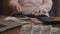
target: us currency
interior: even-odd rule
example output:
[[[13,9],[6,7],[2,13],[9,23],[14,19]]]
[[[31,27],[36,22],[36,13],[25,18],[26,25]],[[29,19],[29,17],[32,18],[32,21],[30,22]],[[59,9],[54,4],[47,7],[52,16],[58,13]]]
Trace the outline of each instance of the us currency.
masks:
[[[32,29],[31,34],[40,34],[41,32],[41,26],[43,25],[39,24],[32,24]]]
[[[51,34],[60,34],[60,29],[58,28],[51,28]]]
[[[60,34],[60,28],[58,28],[57,34]]]
[[[23,25],[20,30],[20,34],[31,34],[32,27],[31,24],[25,24],[27,25]]]
[[[52,26],[50,25],[46,25],[45,27],[45,25],[41,27],[41,34],[51,34],[51,30]]]

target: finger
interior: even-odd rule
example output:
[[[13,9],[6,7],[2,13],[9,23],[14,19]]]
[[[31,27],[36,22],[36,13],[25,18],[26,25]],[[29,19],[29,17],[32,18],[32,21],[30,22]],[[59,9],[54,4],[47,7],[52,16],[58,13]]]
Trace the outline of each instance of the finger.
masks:
[[[38,11],[33,11],[32,14],[36,14],[37,12]]]
[[[40,14],[40,9],[39,12]]]
[[[22,12],[21,10],[22,10],[21,6],[19,4],[19,11]]]
[[[37,9],[34,9],[36,10],[33,10],[32,14],[33,12],[33,14],[37,13]]]
[[[35,12],[35,14],[41,13],[40,12],[38,8]]]
[[[31,14],[35,14],[33,11]]]
[[[16,5],[14,9],[16,9],[14,10],[18,12],[17,6]]]
[[[41,11],[37,10],[37,14],[38,13]]]
[[[40,9],[38,7],[37,13],[40,13]]]
[[[17,8],[18,13],[19,12],[21,12],[21,7],[19,5]]]

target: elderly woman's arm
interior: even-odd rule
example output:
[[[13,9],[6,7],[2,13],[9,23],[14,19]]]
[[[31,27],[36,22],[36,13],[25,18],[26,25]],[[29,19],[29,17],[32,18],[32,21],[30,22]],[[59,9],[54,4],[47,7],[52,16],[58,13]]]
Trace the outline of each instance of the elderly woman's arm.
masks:
[[[21,12],[20,9],[21,11],[21,6],[18,2],[18,0],[9,0],[9,6],[15,10],[13,11]]]
[[[46,12],[49,12],[51,10],[53,2],[52,4],[52,0],[44,0],[42,5],[42,9],[41,7],[42,11]]]
[[[9,6],[12,6],[13,7],[18,4],[18,0],[9,0]]]
[[[48,15],[48,12],[51,10],[52,6],[52,0],[41,0],[43,1],[41,5],[40,3],[40,6],[39,6],[35,9],[34,10],[32,13],[32,14],[41,13],[39,14],[44,14]]]

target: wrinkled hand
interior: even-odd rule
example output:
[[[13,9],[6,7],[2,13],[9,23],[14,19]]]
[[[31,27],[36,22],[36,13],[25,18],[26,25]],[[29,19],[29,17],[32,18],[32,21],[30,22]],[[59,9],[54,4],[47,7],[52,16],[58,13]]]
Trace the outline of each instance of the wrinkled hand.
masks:
[[[41,9],[38,7],[36,8],[32,11],[32,15],[33,13],[34,15],[41,12]]]
[[[17,11],[18,13],[21,12],[21,6],[18,4],[16,4],[14,8],[16,12]]]

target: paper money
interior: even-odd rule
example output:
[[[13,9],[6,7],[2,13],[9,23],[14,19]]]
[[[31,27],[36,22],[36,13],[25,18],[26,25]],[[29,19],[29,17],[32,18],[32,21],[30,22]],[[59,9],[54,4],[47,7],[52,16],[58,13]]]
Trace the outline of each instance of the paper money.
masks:
[[[20,30],[20,34],[31,34],[32,27],[31,24],[25,24],[27,25],[23,25]]]
[[[57,28],[51,28],[51,34],[58,34],[59,33],[59,29]]]
[[[39,24],[32,24],[32,34],[40,34],[41,32],[40,33],[41,30],[41,26],[43,25]]]
[[[45,27],[45,25],[41,27],[41,34],[51,34],[51,31],[50,33],[52,26],[50,25],[46,25]]]

